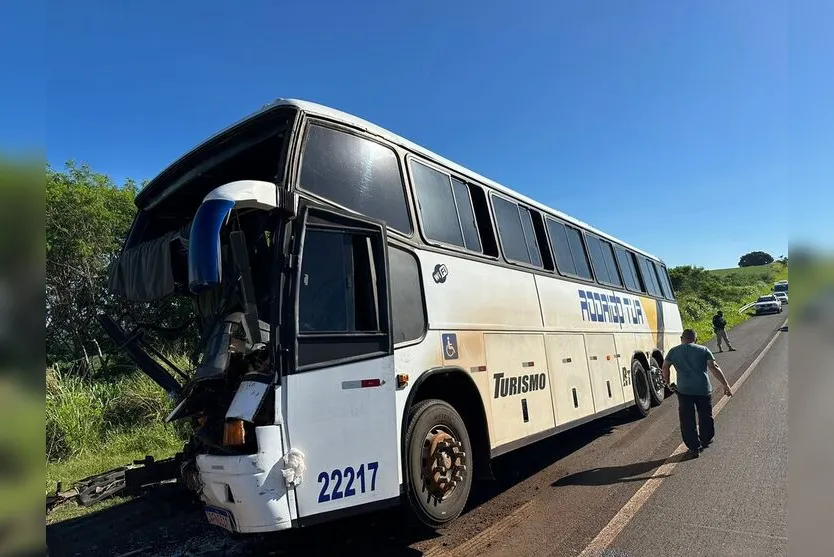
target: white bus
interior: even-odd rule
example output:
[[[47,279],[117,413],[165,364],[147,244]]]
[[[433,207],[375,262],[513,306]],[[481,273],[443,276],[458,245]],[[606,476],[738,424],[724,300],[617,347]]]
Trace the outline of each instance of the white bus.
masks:
[[[180,480],[200,494],[209,522],[240,533],[277,531],[406,502],[423,523],[438,528],[462,513],[475,475],[491,477],[490,459],[629,406],[643,417],[667,395],[660,372],[665,350],[677,342],[683,327],[666,268],[660,259],[477,174],[362,119],[310,102],[281,99],[205,141],[158,175],[137,196],[138,215],[110,277],[110,290],[138,303],[189,298],[198,335],[192,373],[176,370],[143,342],[144,336],[125,333],[126,324],[104,319],[108,332],[177,402],[169,420],[190,420],[195,432],[179,459]]]

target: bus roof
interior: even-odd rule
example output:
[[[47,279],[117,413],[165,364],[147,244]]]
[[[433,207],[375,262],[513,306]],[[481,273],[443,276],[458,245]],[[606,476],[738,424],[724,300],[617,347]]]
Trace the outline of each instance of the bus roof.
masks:
[[[294,107],[313,116],[318,116],[341,122],[363,130],[416,153],[461,174],[490,187],[500,193],[512,197],[528,205],[586,230],[601,237],[614,242],[652,259],[663,262],[660,258],[601,231],[586,223],[541,203],[441,156],[388,130],[354,115],[323,105],[304,100],[279,98],[253,113],[216,133],[202,142],[189,153],[172,163],[169,168],[174,166],[217,137],[244,123],[255,119],[272,109],[283,106]],[[155,178],[146,187],[154,185]],[[161,172],[159,177],[166,173],[167,169]]]

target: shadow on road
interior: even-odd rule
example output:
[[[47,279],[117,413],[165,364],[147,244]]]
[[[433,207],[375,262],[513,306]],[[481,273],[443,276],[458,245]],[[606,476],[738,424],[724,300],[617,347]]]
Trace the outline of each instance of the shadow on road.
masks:
[[[497,495],[535,475],[555,463],[587,445],[600,437],[611,435],[619,428],[638,420],[627,410],[619,412],[546,439],[532,445],[521,448],[493,460],[492,465],[495,480],[476,484],[465,512],[488,501]]]
[[[550,484],[554,487],[560,487],[570,485],[596,486],[632,482],[643,482],[651,478],[650,472],[667,462],[682,462],[690,459],[684,453],[668,459],[660,459],[634,463],[626,465],[596,468],[580,472],[563,477]],[[656,478],[664,478],[670,475],[662,474]]]

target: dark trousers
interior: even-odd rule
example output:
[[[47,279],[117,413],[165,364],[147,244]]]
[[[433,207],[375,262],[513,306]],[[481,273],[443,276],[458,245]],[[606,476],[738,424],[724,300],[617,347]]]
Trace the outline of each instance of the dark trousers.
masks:
[[[679,416],[681,433],[684,444],[691,450],[695,450],[710,443],[715,435],[711,395],[687,395],[678,393]],[[696,430],[696,412],[697,414],[697,426]]]

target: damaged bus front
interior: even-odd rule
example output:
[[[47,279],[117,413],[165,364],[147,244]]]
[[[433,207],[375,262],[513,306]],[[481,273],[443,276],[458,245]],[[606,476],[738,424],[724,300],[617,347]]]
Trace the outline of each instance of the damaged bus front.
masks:
[[[128,335],[112,318],[101,319],[107,332],[132,355],[135,362],[177,402],[167,421],[190,419],[194,432],[181,456],[180,479],[209,505],[219,502],[220,506],[205,508],[209,521],[240,532],[289,527],[292,518],[285,489],[269,475],[283,457],[281,427],[276,421],[275,390],[279,375],[270,341],[271,299],[281,300],[281,292],[269,287],[269,260],[282,259],[280,250],[269,241],[270,223],[275,225],[280,243],[284,230],[297,211],[297,198],[266,181],[240,180],[219,186],[206,195],[183,233],[170,234],[124,250],[111,275],[111,287],[136,301],[177,294],[177,282],[187,283],[181,294],[191,296],[199,332],[192,375],[174,368],[175,376],[167,372],[162,364],[174,367],[151,347],[140,341],[141,335]],[[188,274],[178,281],[173,269],[184,264]],[[241,503],[234,514],[221,505]],[[185,249],[171,250],[173,239]]]
[[[178,369],[152,345],[146,330],[162,330],[160,322],[133,326],[111,316],[99,318],[104,328],[133,361],[173,398],[175,406],[167,421],[188,420],[194,431],[179,458],[179,480],[203,500],[208,521],[231,531],[249,533],[279,530],[324,520],[356,506],[376,507],[397,504],[400,492],[398,439],[385,224],[324,206],[292,191],[304,113],[296,106],[279,102],[212,138],[168,168],[140,192],[136,201],[139,211],[118,261],[111,268],[110,291],[138,304],[172,304],[185,297],[191,307],[193,331],[180,327],[195,340],[191,372]],[[348,310],[333,296],[344,296],[356,303]]]
[[[194,432],[180,456],[180,480],[204,500],[209,521],[239,532],[253,532],[290,527],[292,517],[284,481],[276,482],[272,471],[286,469],[280,420],[276,420],[276,389],[280,375],[280,363],[275,358],[275,346],[270,340],[272,319],[279,319],[285,238],[298,209],[297,198],[281,186],[295,112],[279,109],[218,135],[184,157],[147,186],[137,198],[138,213],[120,258],[110,270],[110,291],[138,304],[164,304],[185,296],[190,301],[194,331],[182,331],[197,339],[192,358],[193,372],[178,369],[148,342],[141,326],[129,333],[109,315],[99,319],[107,332],[176,403],[166,421],[189,420]],[[224,507],[237,503],[234,513]]]

